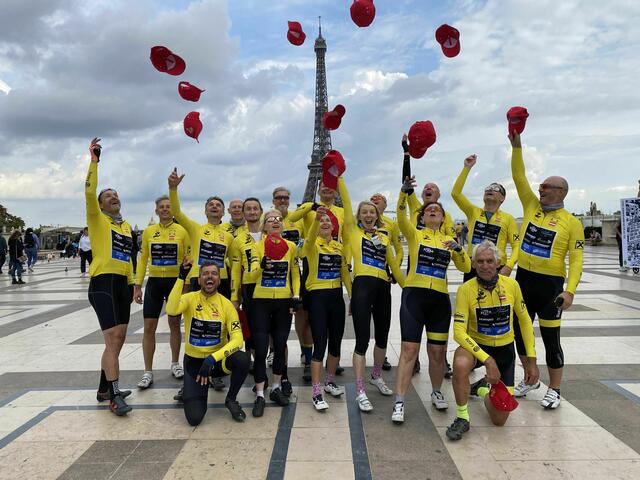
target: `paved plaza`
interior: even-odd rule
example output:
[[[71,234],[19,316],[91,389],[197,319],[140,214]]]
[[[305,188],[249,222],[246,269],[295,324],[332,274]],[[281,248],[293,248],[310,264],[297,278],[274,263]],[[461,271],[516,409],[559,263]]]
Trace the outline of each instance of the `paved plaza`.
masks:
[[[238,398],[249,416],[243,424],[234,423],[224,405],[225,392],[210,392],[208,413],[200,427],[188,426],[181,407],[172,400],[181,383],[170,376],[167,316],[160,318],[155,359],[155,384],[144,392],[135,387],[142,373],[142,306],[133,304],[128,336],[121,355],[121,387],[134,390],[127,401],[135,408],[126,418],[117,417],[95,399],[103,344],[97,320],[87,300],[88,278],[80,278],[78,259],[37,264],[35,272],[26,276],[27,285],[12,285],[6,272],[0,280],[0,477],[4,479],[211,479],[438,479],[442,478],[495,479],[583,478],[640,479],[640,276],[617,271],[617,250],[606,247],[586,247],[584,273],[572,309],[563,315],[562,332],[566,364],[561,406],[555,411],[544,411],[538,403],[546,391],[545,385],[522,400],[504,428],[492,427],[479,399],[470,400],[471,430],[459,443],[449,442],[443,434],[456,413],[450,379],[445,381],[443,391],[451,406],[445,414],[432,409],[425,348],[421,352],[422,372],[415,376],[407,397],[405,424],[397,427],[390,420],[394,397],[381,397],[370,385],[366,386],[375,411],[362,415],[355,404],[350,359],[355,340],[349,317],[342,349],[345,375],[337,379],[347,387],[346,399],[327,398],[331,408],[325,413],[316,413],[311,402],[311,387],[302,384],[298,342],[293,329],[289,340],[289,375],[294,385],[294,403],[283,409],[269,402],[263,418],[251,418],[252,384],[246,383]],[[400,347],[399,310],[400,288],[393,286],[394,305],[388,358],[396,366]],[[548,381],[543,345],[536,327],[536,342],[542,379]],[[449,271],[450,288],[454,293],[463,278],[458,271]],[[388,384],[394,386],[395,368],[384,374]],[[448,345],[448,360],[453,359],[454,341]],[[522,378],[523,370],[517,366],[516,382]]]

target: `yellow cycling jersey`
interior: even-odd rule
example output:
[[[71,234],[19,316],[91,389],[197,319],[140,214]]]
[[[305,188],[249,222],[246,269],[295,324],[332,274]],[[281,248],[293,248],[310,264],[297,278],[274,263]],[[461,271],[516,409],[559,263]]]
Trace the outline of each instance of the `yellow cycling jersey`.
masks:
[[[536,357],[534,332],[532,322],[523,299],[520,287],[516,280],[500,275],[496,286],[491,291],[481,287],[476,277],[459,286],[456,297],[456,307],[454,317],[454,338],[457,343],[476,357],[479,361],[484,362],[489,356],[480,346],[496,347],[511,344],[514,340],[513,322],[515,313],[520,327],[527,357]]]
[[[315,220],[315,212],[312,208],[315,202],[308,202],[302,204],[294,211],[288,213],[286,220],[293,222],[303,221],[303,236],[304,238]],[[336,216],[339,224],[339,232],[337,237],[338,241],[341,237],[344,220],[344,208],[334,205],[328,205],[320,201],[317,205],[328,207],[331,212]]]
[[[405,279],[396,260],[392,250],[391,241],[387,235],[383,233],[379,229],[372,233],[366,232],[356,224],[356,220],[353,214],[350,198],[343,177],[338,178],[338,188],[344,207],[344,225],[342,236],[346,258],[351,258],[353,262],[353,278],[363,275],[380,278],[388,282],[389,278],[387,267],[389,267],[399,285],[403,288]]]
[[[167,315],[178,316],[183,314],[185,334],[185,353],[191,357],[204,358],[210,355],[217,361],[221,361],[233,353],[241,349],[243,345],[243,334],[237,311],[229,300],[217,292],[210,296],[206,296],[200,291],[182,294],[184,284],[184,280],[178,278],[169,296],[166,307]]]
[[[135,285],[142,285],[148,264],[149,277],[174,278],[178,276],[180,266],[190,241],[189,237],[185,229],[172,220],[168,225],[159,224],[148,226],[142,234],[141,249],[141,256],[138,266]]]
[[[408,197],[408,204],[410,211],[410,217],[412,225],[416,226],[419,230],[424,228],[424,224],[422,218],[419,218],[421,208],[423,206],[419,201],[414,191]],[[445,210],[445,215],[443,224],[441,228],[442,232],[446,235],[456,238],[456,229],[452,218],[448,211]]]
[[[235,238],[238,234],[248,230],[248,228],[246,224],[246,222],[244,222],[239,226],[235,226],[229,221],[230,222],[225,222],[221,224],[221,227]]]
[[[253,250],[251,260],[253,264],[251,268],[256,270],[256,286],[254,291],[253,298],[268,299],[283,299],[300,296],[300,273],[296,250],[296,246],[292,242],[286,241],[289,248],[287,252],[283,258],[279,260],[269,260],[270,267],[263,270],[260,264],[264,256],[264,242],[264,237],[261,241],[256,243]]]
[[[379,217],[384,225],[378,230],[387,235],[391,241],[395,252],[395,257],[398,265],[401,265],[403,260],[404,254],[402,243],[400,239],[400,234],[399,227],[396,221],[387,216],[383,214]]]
[[[290,220],[290,215],[288,212],[283,221],[283,226],[282,237],[287,240],[297,245],[304,236],[304,220],[300,219],[295,221]]]
[[[471,267],[471,263],[468,255],[462,248],[460,252],[451,251],[444,246],[445,241],[455,240],[450,236],[445,234],[440,230],[433,230],[429,228],[418,229],[407,217],[406,213],[407,207],[407,196],[406,192],[400,192],[397,207],[397,215],[399,228],[407,240],[409,249],[409,256],[411,260],[410,270],[405,281],[405,286],[432,289],[444,293],[448,293],[447,276],[447,268],[452,258],[457,269],[464,273],[468,273]]]
[[[570,213],[563,208],[548,212],[543,211],[539,200],[532,190],[526,178],[521,148],[514,148],[512,155],[512,173],[519,197],[523,207],[524,215],[522,226],[520,232],[520,249],[518,255],[518,265],[527,270],[537,273],[567,278],[566,290],[574,295],[581,277],[583,262],[583,253],[585,241],[583,228],[581,222]],[[565,258],[568,252],[569,258],[568,278],[566,273]]]
[[[91,162],[89,168],[85,184],[86,216],[91,239],[93,259],[90,264],[90,278],[103,274],[113,274],[127,276],[129,285],[133,283],[133,273],[131,261],[131,256],[133,247],[132,230],[127,221],[118,224],[100,210],[97,194],[98,172],[97,162]]]
[[[487,213],[481,208],[472,204],[462,192],[465,183],[470,170],[464,166],[454,185],[451,194],[455,202],[467,217],[469,231],[467,235],[468,252],[470,257],[474,246],[486,239],[492,241],[497,247],[501,255],[501,263],[513,269],[517,261],[519,245],[519,231],[513,216],[499,209],[487,219]],[[508,242],[511,246],[512,254],[507,262],[506,246]]]
[[[343,282],[347,290],[349,297],[351,296],[351,281],[347,262],[343,254],[343,244],[333,239],[328,242],[323,238],[318,236],[319,230],[319,223],[315,220],[309,231],[302,249],[301,255],[304,259],[308,268],[308,275],[305,284],[308,291],[327,289],[341,288]]]
[[[190,255],[193,257],[194,263],[188,278],[198,277],[200,266],[204,263],[214,263],[220,268],[220,279],[224,280],[228,278],[227,268],[229,253],[233,240],[233,236],[225,230],[222,224],[214,225],[209,223],[201,225],[191,219],[181,211],[177,189],[170,189],[169,193],[171,209],[175,218],[185,229],[190,237],[191,243]]]
[[[245,232],[239,233],[232,244],[231,253],[232,262],[231,275],[231,301],[239,301],[240,297],[240,290],[242,285],[251,284],[255,284],[257,277],[257,271],[252,264],[252,254],[256,242],[248,229]]]

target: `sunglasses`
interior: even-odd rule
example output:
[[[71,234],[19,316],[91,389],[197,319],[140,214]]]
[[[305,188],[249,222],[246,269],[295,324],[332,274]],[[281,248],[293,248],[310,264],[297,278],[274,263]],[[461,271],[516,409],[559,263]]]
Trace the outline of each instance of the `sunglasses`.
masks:
[[[289,200],[290,198],[289,196],[283,195],[273,196],[274,201],[275,200],[281,200],[279,201]]]
[[[267,223],[282,222],[283,218],[280,216],[272,216],[265,219],[266,224]]]
[[[504,195],[502,187],[498,185],[494,184],[488,186],[483,190],[486,192],[491,191],[500,193]]]
[[[539,185],[539,188],[543,190],[555,189],[556,190],[562,190],[565,188],[562,186],[553,185],[549,184],[543,183]]]

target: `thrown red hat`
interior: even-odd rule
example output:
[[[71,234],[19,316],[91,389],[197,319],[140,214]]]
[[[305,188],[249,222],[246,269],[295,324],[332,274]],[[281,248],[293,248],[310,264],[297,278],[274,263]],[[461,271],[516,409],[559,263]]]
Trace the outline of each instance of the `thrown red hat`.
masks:
[[[508,130],[511,135],[514,131],[520,134],[524,131],[525,127],[526,121],[529,115],[525,107],[516,106],[509,109],[507,113],[508,125]]]
[[[342,119],[346,112],[345,106],[339,104],[334,107],[333,111],[326,112],[323,116],[323,123],[325,127],[329,130],[333,130],[337,129],[340,125]]]
[[[354,0],[354,1],[350,8],[350,14],[353,21],[358,27],[368,27],[373,21],[375,17],[375,6],[372,0]]]
[[[303,44],[306,38],[306,34],[303,31],[300,23],[293,21],[288,21],[288,27],[287,38],[290,43],[294,45],[299,46]]]
[[[489,394],[490,401],[497,410],[509,412],[514,410],[518,407],[519,403],[509,391],[506,386],[502,381],[498,381],[496,384],[492,385]]]
[[[284,239],[277,233],[271,233],[266,236],[264,242],[264,251],[267,258],[274,260],[280,260],[285,256],[288,251],[289,247],[285,239]]]
[[[198,138],[202,130],[203,126],[200,120],[199,116],[199,112],[193,111],[186,115],[183,122],[185,134],[190,137],[195,139],[199,143]]]
[[[346,110],[344,106],[340,104],[338,104],[334,107],[333,111],[339,115],[341,119],[346,114]]]
[[[323,174],[322,181],[325,186],[335,190],[337,189],[338,177],[344,172],[346,168],[344,159],[340,152],[336,150],[330,150],[325,156],[322,161],[322,166]]]
[[[410,155],[414,158],[421,158],[426,153],[427,149],[435,143],[436,139],[436,133],[433,125],[431,121],[416,121],[410,128],[408,133],[409,147]]]
[[[443,24],[436,30],[435,35],[436,40],[441,46],[443,52],[446,57],[454,57],[458,55],[460,51],[460,43],[459,39],[460,35],[459,31],[455,28],[447,24]]]
[[[200,98],[201,93],[205,91],[200,89],[196,86],[192,85],[188,82],[183,82],[178,83],[178,90],[179,94],[183,99],[194,102],[197,102]]]
[[[176,76],[182,74],[186,68],[186,64],[183,59],[164,46],[155,46],[151,48],[150,59],[154,67],[161,72]]]

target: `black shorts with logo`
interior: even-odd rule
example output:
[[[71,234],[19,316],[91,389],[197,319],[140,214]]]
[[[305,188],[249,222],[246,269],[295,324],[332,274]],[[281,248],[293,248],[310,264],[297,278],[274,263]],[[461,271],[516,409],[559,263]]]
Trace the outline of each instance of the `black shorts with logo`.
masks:
[[[495,360],[501,375],[500,380],[504,383],[506,387],[514,388],[515,363],[516,353],[515,355],[514,342],[503,346],[489,346],[478,344],[482,350],[483,350]],[[484,364],[476,359],[476,363],[473,369],[482,367]]]
[[[176,281],[175,277],[164,278],[158,277],[149,277],[145,289],[143,309],[143,318],[159,318],[162,310],[163,303],[167,301],[171,291]]]
[[[96,313],[99,321],[100,326],[103,331],[114,327],[118,325],[129,323],[131,302],[133,298],[133,285],[129,285],[127,276],[114,274],[101,274],[91,278],[89,286],[88,295],[89,301]]]

